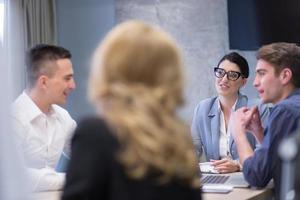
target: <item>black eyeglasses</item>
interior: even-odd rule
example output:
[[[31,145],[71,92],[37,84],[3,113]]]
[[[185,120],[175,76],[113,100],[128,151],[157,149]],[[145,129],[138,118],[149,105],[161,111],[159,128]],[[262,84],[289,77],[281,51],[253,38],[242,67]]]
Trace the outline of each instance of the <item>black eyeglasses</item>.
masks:
[[[240,77],[244,78],[244,75],[243,77],[242,73],[234,71],[230,71],[226,72],[225,70],[221,68],[215,67],[214,69],[214,73],[217,78],[222,78],[226,75],[227,75],[227,79],[234,81],[235,81]]]

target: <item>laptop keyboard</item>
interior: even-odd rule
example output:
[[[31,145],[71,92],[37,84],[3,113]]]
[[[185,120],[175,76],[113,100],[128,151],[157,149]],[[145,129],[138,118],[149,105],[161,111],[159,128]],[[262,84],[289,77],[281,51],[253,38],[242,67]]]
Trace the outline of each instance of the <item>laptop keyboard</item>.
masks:
[[[222,184],[226,182],[229,178],[229,176],[225,175],[208,175],[204,177],[201,180],[201,184]]]

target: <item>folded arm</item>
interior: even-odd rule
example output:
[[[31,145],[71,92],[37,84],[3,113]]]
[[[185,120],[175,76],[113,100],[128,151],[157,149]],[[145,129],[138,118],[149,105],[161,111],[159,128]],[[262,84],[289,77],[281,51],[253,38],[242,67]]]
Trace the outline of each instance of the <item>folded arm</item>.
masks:
[[[49,168],[43,168],[39,169],[31,168],[27,168],[26,170],[28,178],[30,182],[32,191],[38,192],[40,191],[44,191],[61,190],[63,187],[65,180],[65,173],[61,173],[57,172],[53,169]]]

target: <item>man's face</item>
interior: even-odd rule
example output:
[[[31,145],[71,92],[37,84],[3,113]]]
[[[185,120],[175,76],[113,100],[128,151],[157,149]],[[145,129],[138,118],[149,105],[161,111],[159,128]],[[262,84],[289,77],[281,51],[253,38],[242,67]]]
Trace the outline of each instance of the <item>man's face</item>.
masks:
[[[66,103],[66,100],[70,92],[75,89],[76,86],[73,77],[73,71],[72,64],[70,60],[71,59],[59,59],[53,62],[58,66],[54,72],[54,76],[48,77],[47,90],[46,90],[48,98],[50,104],[55,104],[62,105]]]
[[[283,95],[283,86],[278,75],[275,74],[275,68],[269,63],[261,59],[259,59],[256,66],[256,75],[253,84],[254,86],[257,90],[262,101],[262,102],[267,103],[272,103],[274,104],[278,102],[284,98]]]

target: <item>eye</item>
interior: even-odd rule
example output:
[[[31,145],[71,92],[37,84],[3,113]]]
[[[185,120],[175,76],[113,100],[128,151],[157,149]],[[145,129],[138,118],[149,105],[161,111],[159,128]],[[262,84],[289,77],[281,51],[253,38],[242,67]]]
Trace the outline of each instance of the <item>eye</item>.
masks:
[[[216,73],[219,75],[224,75],[225,73],[225,71],[221,69],[217,69],[219,70],[216,70]]]
[[[229,73],[229,76],[233,79],[237,79],[239,76],[239,74],[234,72],[230,72],[232,73]]]
[[[64,78],[65,81],[69,81],[72,80],[73,77],[72,76],[68,76]]]
[[[257,71],[257,75],[262,76],[264,76],[266,74],[265,71]]]
[[[216,73],[219,75],[222,75],[223,73],[223,71],[222,70],[218,70]]]

